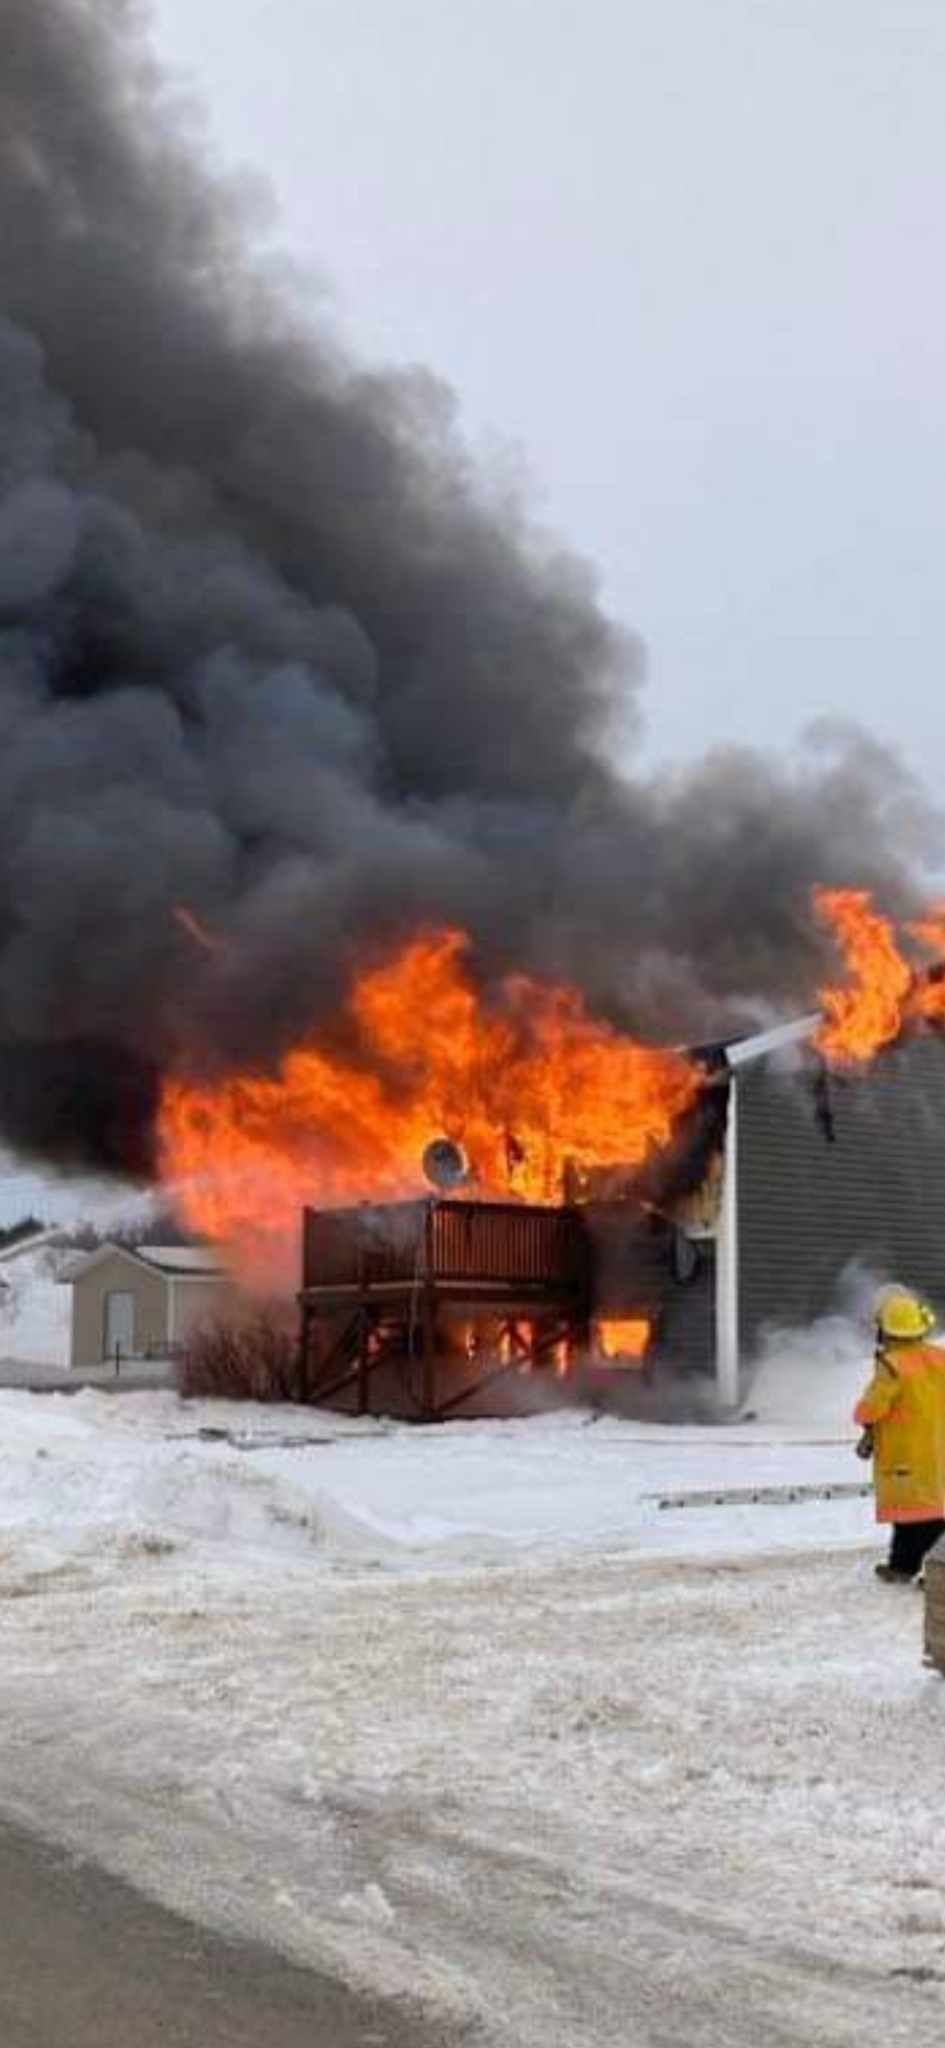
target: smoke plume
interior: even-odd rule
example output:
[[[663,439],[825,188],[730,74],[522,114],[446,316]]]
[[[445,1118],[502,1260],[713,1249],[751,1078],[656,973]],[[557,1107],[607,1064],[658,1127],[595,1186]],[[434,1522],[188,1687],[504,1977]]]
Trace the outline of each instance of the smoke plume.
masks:
[[[355,954],[431,920],[459,920],[472,930],[484,978],[513,964],[576,980],[620,1022],[652,1034],[702,1036],[754,1005],[807,1002],[820,959],[806,896],[813,881],[874,884],[893,906],[910,904],[921,867],[941,854],[940,828],[904,772],[862,733],[823,728],[792,764],[726,751],[667,782],[630,781],[609,765],[637,728],[640,649],[602,613],[588,567],[550,542],[468,462],[449,391],[428,373],[370,373],[303,320],[254,255],[253,222],[238,191],[218,181],[151,59],[136,0],[0,0],[0,707],[0,1130],[18,1146],[54,1159],[146,1172],[157,1077],[170,1064],[266,1063],[335,1008]],[[201,947],[180,908],[213,937]]]

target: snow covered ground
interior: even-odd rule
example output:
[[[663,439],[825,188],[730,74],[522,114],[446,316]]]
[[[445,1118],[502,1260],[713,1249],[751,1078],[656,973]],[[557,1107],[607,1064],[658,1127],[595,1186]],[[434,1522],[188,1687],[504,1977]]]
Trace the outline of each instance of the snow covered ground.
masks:
[[[799,1350],[762,1373],[751,1400],[758,1420],[717,1429],[649,1428],[575,1413],[421,1431],[303,1411],[179,1403],[172,1394],[0,1395],[1,1808],[226,1931],[255,1934],[361,1981],[425,1999],[444,2016],[474,2016],[486,2041],[526,2048],[746,2048],[861,2043],[864,2031],[927,2048],[941,2039],[945,1917],[941,1824],[945,1787],[945,1687],[921,1663],[921,1596],[875,1583],[871,1503],[855,1494],[756,1505],[661,1506],[681,1494],[862,1484],[848,1411],[866,1362],[850,1339]]]

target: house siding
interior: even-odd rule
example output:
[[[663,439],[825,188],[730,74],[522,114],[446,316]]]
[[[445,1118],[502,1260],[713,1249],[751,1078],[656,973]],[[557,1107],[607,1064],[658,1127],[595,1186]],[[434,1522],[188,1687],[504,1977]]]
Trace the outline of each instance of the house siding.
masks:
[[[102,1364],[106,1295],[113,1290],[131,1294],[134,1301],[134,1354],[160,1356],[167,1347],[168,1292],[166,1279],[160,1272],[145,1269],[139,1262],[116,1253],[73,1280],[71,1361],[74,1369],[85,1369]]]
[[[684,1283],[671,1280],[666,1293],[657,1354],[660,1363],[673,1375],[713,1374],[715,1369],[716,1327],[715,1300],[716,1274],[716,1245],[707,1239],[696,1246],[696,1270],[692,1279]]]
[[[832,1142],[823,1125],[824,1100],[817,1095],[818,1069],[812,1060],[793,1077],[767,1061],[743,1070],[739,1080],[739,1148],[738,1171],[740,1333],[743,1355],[750,1358],[766,1325],[803,1326],[840,1307],[839,1286],[844,1270],[855,1261],[880,1280],[896,1278],[916,1286],[945,1308],[945,1043],[931,1036],[888,1051],[864,1075],[830,1076],[827,1102],[832,1122]]]

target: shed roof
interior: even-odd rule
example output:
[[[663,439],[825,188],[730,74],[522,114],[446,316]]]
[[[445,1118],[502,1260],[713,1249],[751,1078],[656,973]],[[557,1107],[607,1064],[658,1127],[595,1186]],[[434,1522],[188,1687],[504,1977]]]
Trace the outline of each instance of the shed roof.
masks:
[[[16,1239],[0,1249],[0,1265],[6,1265],[29,1253],[48,1245],[62,1243],[68,1236],[68,1230],[63,1226],[40,1227],[40,1228]]]
[[[225,1270],[215,1248],[207,1245],[165,1246],[141,1245],[136,1248],[139,1257],[148,1263],[180,1275],[188,1273],[206,1275],[220,1274]]]
[[[91,1251],[77,1257],[61,1275],[62,1280],[70,1283],[82,1278],[107,1259],[117,1256],[135,1265],[168,1278],[202,1279],[225,1279],[229,1277],[213,1247],[184,1246],[164,1247],[159,1246],[131,1247],[116,1241],[106,1241]]]

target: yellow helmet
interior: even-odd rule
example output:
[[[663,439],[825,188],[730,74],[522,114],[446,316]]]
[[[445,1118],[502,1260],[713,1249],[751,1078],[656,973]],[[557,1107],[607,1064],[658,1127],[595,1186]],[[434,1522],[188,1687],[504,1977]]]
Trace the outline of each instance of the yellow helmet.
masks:
[[[876,1302],[876,1318],[881,1334],[895,1341],[916,1341],[928,1335],[935,1323],[935,1316],[929,1307],[916,1294],[904,1288],[897,1287],[884,1289]]]

